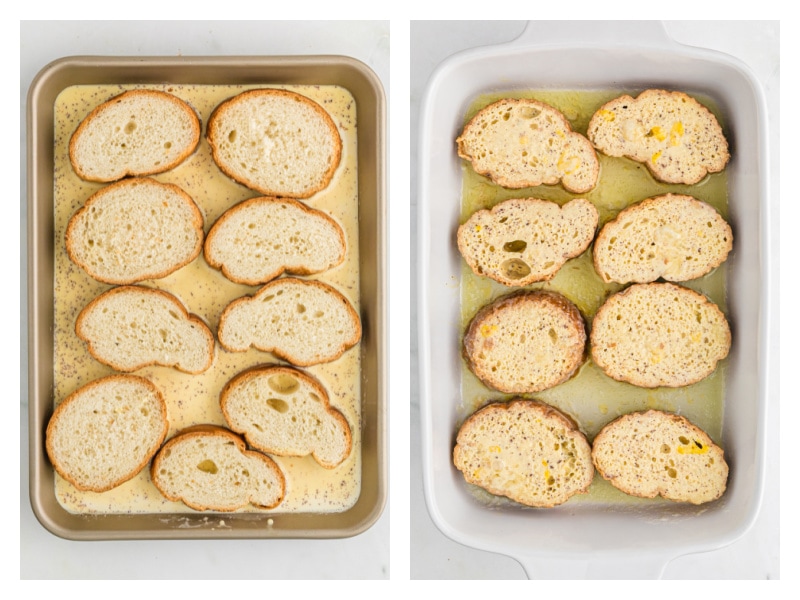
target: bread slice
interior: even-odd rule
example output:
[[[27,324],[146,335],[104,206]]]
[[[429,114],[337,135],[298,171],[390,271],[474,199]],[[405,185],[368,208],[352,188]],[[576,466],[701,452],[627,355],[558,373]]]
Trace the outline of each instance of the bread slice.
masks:
[[[598,212],[592,203],[584,199],[574,199],[561,206],[554,202],[533,198],[506,200],[496,205],[490,210],[479,210],[458,228],[457,241],[459,250],[467,263],[478,276],[486,276],[507,286],[525,286],[535,282],[551,280],[568,259],[576,257],[586,250],[594,237],[598,220]]]
[[[539,401],[516,399],[506,403],[497,402],[485,406],[470,416],[460,428],[453,454],[454,464],[462,473],[467,482],[482,487],[492,494],[505,496],[517,502],[534,507],[552,507],[562,504],[574,495],[586,493],[594,477],[590,446],[586,438],[572,419],[555,408]]]
[[[103,182],[115,181],[127,176],[139,176],[160,173],[174,168],[194,152],[200,140],[200,121],[193,109],[185,102],[174,95],[156,90],[139,89],[125,92],[96,107],[80,124],[71,138],[69,146],[69,157],[76,174],[84,180]]]
[[[137,376],[117,374],[92,381],[74,392],[58,405],[48,423],[46,434],[46,452],[56,471],[79,490],[101,492],[114,488],[137,475],[151,459],[161,445],[168,431],[167,409],[161,391],[149,380]]]
[[[316,274],[343,263],[346,251],[345,235],[339,224],[324,212],[309,208],[297,201],[285,198],[259,197],[247,200],[226,211],[209,230],[204,249],[206,261],[213,267],[221,270],[226,277],[234,282],[252,285],[265,283],[286,272],[301,275]]]
[[[161,183],[149,178],[131,178],[103,187],[89,198],[70,220],[66,232],[66,247],[69,258],[95,279],[110,284],[130,284],[149,279],[163,278],[194,260],[201,252],[204,234],[202,214],[191,197],[177,185]]]
[[[725,261],[732,248],[733,238],[731,228],[713,207],[691,196],[676,194],[667,194],[644,200],[621,211],[615,219],[605,224],[598,235],[593,248],[595,270],[605,282],[631,283],[648,283],[662,278],[667,281],[680,282],[698,278],[708,273]]]
[[[273,460],[262,453],[248,450],[243,439],[227,429],[211,425],[200,425],[181,430],[166,443],[154,458],[151,467],[151,478],[154,485],[169,500],[182,502],[194,510],[229,512],[251,505],[262,508],[274,508],[281,503],[285,495],[286,484],[284,474]]]
[[[690,289],[671,283],[633,284],[623,291],[609,297],[594,316],[591,334],[591,355],[594,362],[610,377],[642,387],[679,387],[698,382],[712,373],[718,362],[727,356],[731,342],[730,328],[723,312],[703,295]]]
[[[334,288],[320,281],[291,278],[279,278],[265,285],[254,296],[244,296],[233,301],[224,309],[219,322],[218,339],[223,347],[231,351],[245,351],[252,346],[262,351],[270,352],[297,366],[306,366],[333,361],[361,340],[360,318],[348,300]]]
[[[577,307],[560,294],[547,291],[524,291],[502,297],[479,310],[468,326],[463,342],[463,352],[468,367],[488,387],[506,393],[528,393],[542,391],[568,380],[577,370],[585,359],[586,332],[583,318]]]
[[[730,158],[727,141],[718,120],[706,107],[685,93],[658,89],[644,90],[636,99],[628,95],[621,96],[603,105],[591,118],[586,135],[600,152],[611,157],[627,157],[645,165],[657,180],[668,183],[696,184],[708,174],[723,171]]]
[[[213,361],[215,344],[213,335],[205,323],[198,317],[189,313],[177,298],[165,291],[138,286],[123,286],[112,288],[91,301],[80,313],[76,322],[76,335],[88,344],[88,348],[93,357],[119,371],[133,371],[152,364],[173,367],[188,373],[199,373],[208,369]]]
[[[287,456],[306,456],[310,454],[321,466],[330,469],[342,463],[351,452],[352,442],[350,427],[342,414],[330,406],[328,395],[321,383],[311,376],[294,368],[281,366],[262,366],[239,374],[226,384],[220,395],[220,405],[225,419],[232,430],[243,435],[251,447],[272,455]]]
[[[700,504],[716,500],[725,492],[729,468],[724,458],[724,452],[706,433],[683,416],[654,410],[623,415],[605,426],[594,439],[591,458],[600,475],[617,488],[630,495],[652,499],[659,495],[670,500]]]
[[[599,174],[599,164],[593,145],[582,135],[573,131],[569,122],[561,112],[544,103],[528,99],[502,99],[482,109],[471,119],[457,139],[458,155],[471,162],[476,173],[488,176],[493,182],[503,187],[516,189],[546,184],[551,185],[561,183],[566,190],[575,193],[586,193],[595,187]]]
[[[208,123],[206,136],[212,150],[214,160],[224,173],[236,181],[265,195],[298,198],[307,198],[328,186],[340,162],[342,145],[338,129],[330,116],[319,104],[304,96],[290,91],[277,89],[259,89],[244,92],[220,104],[213,112]]]

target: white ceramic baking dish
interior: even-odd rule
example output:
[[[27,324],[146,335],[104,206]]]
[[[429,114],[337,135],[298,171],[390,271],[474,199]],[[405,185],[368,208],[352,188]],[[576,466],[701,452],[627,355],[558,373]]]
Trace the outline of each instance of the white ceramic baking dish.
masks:
[[[759,509],[763,485],[767,380],[767,269],[767,172],[766,113],[762,90],[747,68],[734,58],[717,52],[684,46],[671,40],[659,22],[608,22],[531,22],[521,36],[510,43],[467,51],[453,56],[440,65],[428,84],[421,114],[419,214],[419,341],[423,466],[426,501],[433,520],[445,535],[465,545],[514,557],[521,562],[530,578],[658,578],[669,560],[684,554],[715,549],[733,542],[751,526]],[[509,90],[562,89],[579,90],[608,89],[643,90],[652,86],[693,92],[714,98],[729,132],[733,158],[728,167],[729,218],[736,233],[736,247],[727,265],[727,297],[734,342],[727,368],[721,441],[731,468],[727,493],[712,505],[693,506],[662,502],[617,505],[592,502],[568,503],[554,509],[532,510],[509,506],[487,509],[470,494],[450,458],[459,421],[461,362],[459,343],[461,260],[453,239],[459,221],[462,168],[454,144],[468,106],[480,94]]]

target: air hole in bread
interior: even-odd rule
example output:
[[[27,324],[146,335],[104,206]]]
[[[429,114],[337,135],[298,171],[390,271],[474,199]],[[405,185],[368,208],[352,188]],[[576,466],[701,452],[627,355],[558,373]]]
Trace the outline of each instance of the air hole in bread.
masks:
[[[306,307],[302,304],[297,304],[296,311],[301,314],[305,312],[306,311]]]
[[[527,242],[523,240],[513,240],[515,241],[506,242],[504,245],[504,251],[509,252],[521,253],[525,250],[527,246]]]
[[[503,262],[501,265],[501,270],[506,277],[513,280],[522,279],[531,273],[531,269],[529,265],[519,258],[514,258]],[[493,247],[491,250],[494,251]]]
[[[299,387],[299,383],[297,379],[288,374],[280,373],[270,377],[268,380],[268,385],[275,392],[287,394],[295,392]]]
[[[210,459],[206,459],[197,464],[197,469],[206,473],[212,474],[216,474],[218,472],[218,468],[216,464]]]
[[[274,410],[280,413],[286,413],[289,409],[288,403],[283,400],[275,398],[271,398],[267,400],[267,405]]]

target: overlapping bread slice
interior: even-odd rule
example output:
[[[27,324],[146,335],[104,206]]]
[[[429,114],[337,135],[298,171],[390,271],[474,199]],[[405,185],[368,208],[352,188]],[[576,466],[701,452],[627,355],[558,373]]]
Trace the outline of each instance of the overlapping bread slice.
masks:
[[[459,227],[457,234],[458,249],[467,263],[477,275],[489,277],[505,285],[517,287],[551,279],[567,260],[582,254],[593,240],[598,220],[598,212],[592,203],[584,199],[574,199],[561,206],[554,202],[535,198],[505,200],[489,210],[479,210]]]
[[[197,147],[200,137],[200,124],[198,116],[188,104],[174,95],[156,90],[138,89],[124,92],[96,107],[80,124],[70,140],[69,153],[71,163],[78,176],[86,180],[104,182],[115,181],[127,176],[139,176],[159,173],[172,169],[185,160]]]
[[[488,176],[492,181],[503,187],[516,189],[547,184],[551,185],[561,183],[565,189],[574,193],[586,193],[595,187],[599,174],[599,164],[593,145],[582,135],[573,131],[569,122],[561,112],[547,104],[529,99],[508,99],[500,100],[482,109],[469,121],[456,141],[459,156],[469,161],[477,173]]]
[[[46,452],[56,471],[79,490],[101,492],[114,488],[137,475],[151,459],[163,442],[168,430],[167,408],[161,392],[151,381],[138,376],[118,374],[92,381],[74,392],[58,405],[48,423],[46,434]]]
[[[213,362],[215,344],[213,335],[206,324],[198,317],[189,313],[178,299],[166,291],[139,286],[122,286],[112,288],[91,301],[80,313],[76,322],[76,335],[87,343],[89,351],[97,360],[119,371],[133,371],[152,364],[173,367],[188,373],[199,373],[208,369]]]
[[[725,492],[729,470],[722,449],[714,443],[706,433],[683,416],[655,410],[622,415],[604,427],[593,440],[592,459],[600,475],[627,494],[648,498],[660,495],[671,500],[699,504],[715,500]]]
[[[273,460],[260,452],[248,450],[245,442],[241,437],[222,427],[210,425],[198,425],[181,431],[167,441],[154,458],[151,467],[151,481],[167,499],[181,502],[196,510],[232,511],[251,505],[263,508],[274,508],[282,502],[286,488],[285,476]]]
[[[272,455],[285,456],[306,456],[310,454],[324,468],[334,468],[343,462],[350,453],[352,442],[350,427],[342,414],[330,405],[328,395],[321,383],[313,377],[299,370],[289,367],[273,365],[251,369],[239,374],[226,384],[220,395],[220,405],[225,419],[232,430],[244,435],[250,446]]]
[[[492,403],[473,413],[460,428],[453,454],[454,464],[462,473],[466,481],[479,486],[496,495],[505,496],[517,502],[534,507],[552,507],[563,503],[576,494],[586,493],[592,481],[594,474],[589,443],[574,421],[559,410],[544,403],[531,400],[515,399],[506,403]]]
[[[99,281],[114,284],[130,284],[149,279],[163,278],[194,260],[201,252],[203,241],[203,216],[191,197],[177,185],[161,183],[151,178],[132,178],[106,186],[91,196],[69,221],[66,234],[66,248],[70,259]]]

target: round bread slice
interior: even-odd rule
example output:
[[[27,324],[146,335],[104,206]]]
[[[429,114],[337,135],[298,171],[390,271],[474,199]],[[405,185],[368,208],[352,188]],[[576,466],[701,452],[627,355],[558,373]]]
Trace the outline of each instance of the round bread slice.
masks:
[[[518,287],[552,279],[567,260],[580,255],[586,250],[594,237],[598,220],[598,212],[592,203],[584,199],[574,199],[561,206],[554,202],[533,198],[507,200],[496,205],[490,210],[479,210],[458,228],[457,241],[459,250],[467,263],[478,276],[486,276],[505,285]]]
[[[211,147],[214,161],[225,174],[240,183],[265,195],[298,198],[307,198],[328,186],[341,160],[342,144],[338,129],[330,116],[319,104],[300,94],[280,89],[260,89],[244,92],[223,102],[214,111],[208,121],[206,136]]]
[[[133,371],[152,364],[173,367],[188,373],[201,373],[212,365],[215,344],[212,332],[200,318],[189,313],[177,298],[165,291],[138,286],[123,286],[112,288],[91,301],[80,313],[76,322],[76,335],[87,343],[89,351],[95,359],[120,371]]]
[[[713,442],[707,434],[683,416],[655,410],[622,415],[604,427],[594,439],[591,458],[600,475],[621,491],[634,496],[652,498],[659,495],[670,500],[700,504],[716,500],[725,492],[729,468],[724,459],[723,450]]]
[[[585,360],[586,333],[584,321],[577,307],[560,294],[547,291],[525,291],[502,297],[479,310],[467,328],[463,342],[463,353],[468,367],[488,387],[506,393],[528,393],[541,391],[555,386],[569,379]]]
[[[232,430],[244,435],[249,445],[268,454],[282,456],[306,456],[310,454],[321,466],[330,469],[342,463],[351,452],[352,442],[350,427],[342,414],[330,406],[328,395],[320,382],[306,373],[289,367],[277,366],[265,366],[246,371],[238,375],[226,384],[220,395],[220,405],[225,419]]]
[[[194,510],[229,512],[251,505],[262,508],[274,508],[281,503],[285,495],[286,484],[284,474],[273,460],[262,453],[248,450],[243,439],[227,429],[211,425],[200,425],[184,429],[168,440],[154,458],[151,467],[151,479],[156,488],[169,500],[182,502]]]
[[[459,430],[453,456],[454,464],[462,473],[466,481],[490,492],[529,506],[547,508],[562,504],[574,495],[586,493],[594,477],[590,444],[571,418],[553,407],[538,401],[515,399],[507,403],[492,403],[477,411],[466,420]]]
[[[727,356],[731,342],[730,328],[722,311],[702,294],[681,286],[669,283],[633,284],[623,291],[609,297],[594,317],[591,334],[591,356],[596,365],[614,379],[645,388],[686,386],[704,379],[714,371],[718,362]]]
[[[82,268],[94,279],[110,284],[130,284],[149,279],[163,278],[193,261],[201,252],[204,234],[202,214],[192,198],[178,186],[161,183],[149,178],[132,178],[106,186],[91,196],[69,221],[66,234],[66,248],[70,259]]]
[[[667,194],[644,200],[621,211],[615,219],[605,224],[598,235],[593,248],[593,258],[596,271],[605,282],[631,283],[650,283],[660,278],[673,282],[687,281],[705,275],[724,262],[732,248],[733,238],[731,228],[713,207],[689,195]]]
[[[573,131],[569,122],[561,112],[547,104],[529,99],[502,99],[480,110],[464,128],[457,140],[458,155],[470,162],[477,173],[488,176],[493,182],[503,187],[516,189],[546,184],[551,185],[561,183],[566,190],[575,193],[586,193],[595,187],[599,174],[599,163],[593,145],[582,135]]]
[[[69,157],[76,174],[84,180],[103,182],[115,181],[127,176],[139,176],[160,173],[174,168],[186,159],[197,147],[200,137],[200,124],[198,116],[188,104],[174,95],[162,91],[141,89],[125,92],[96,107],[80,124],[71,138],[69,146]]]
[[[309,208],[297,201],[285,198],[259,197],[247,200],[226,211],[209,230],[204,249],[206,261],[213,267],[221,270],[226,277],[234,282],[252,285],[264,284],[286,272],[301,275],[316,274],[343,263],[346,251],[345,235],[341,227],[327,213]]]
[[[361,337],[361,325],[359,316],[348,300],[334,288],[320,281],[291,278],[279,278],[263,286],[255,295],[238,298],[229,304],[221,315],[218,332],[218,338],[221,345],[229,351],[245,351],[252,346],[264,352],[271,352],[296,366],[306,366],[333,361],[359,342]]]
[[[654,89],[642,92],[636,99],[623,95],[605,104],[592,115],[587,131],[587,136],[598,150],[608,156],[629,158],[645,165],[657,180],[668,183],[696,184],[708,174],[723,171],[730,158],[727,141],[718,120],[706,107],[685,93]]]
[[[46,432],[46,452],[56,471],[79,490],[101,492],[114,488],[137,475],[151,459],[161,445],[168,431],[167,409],[161,391],[148,380],[137,376],[117,374],[93,381],[74,392],[58,405],[49,421]]]

